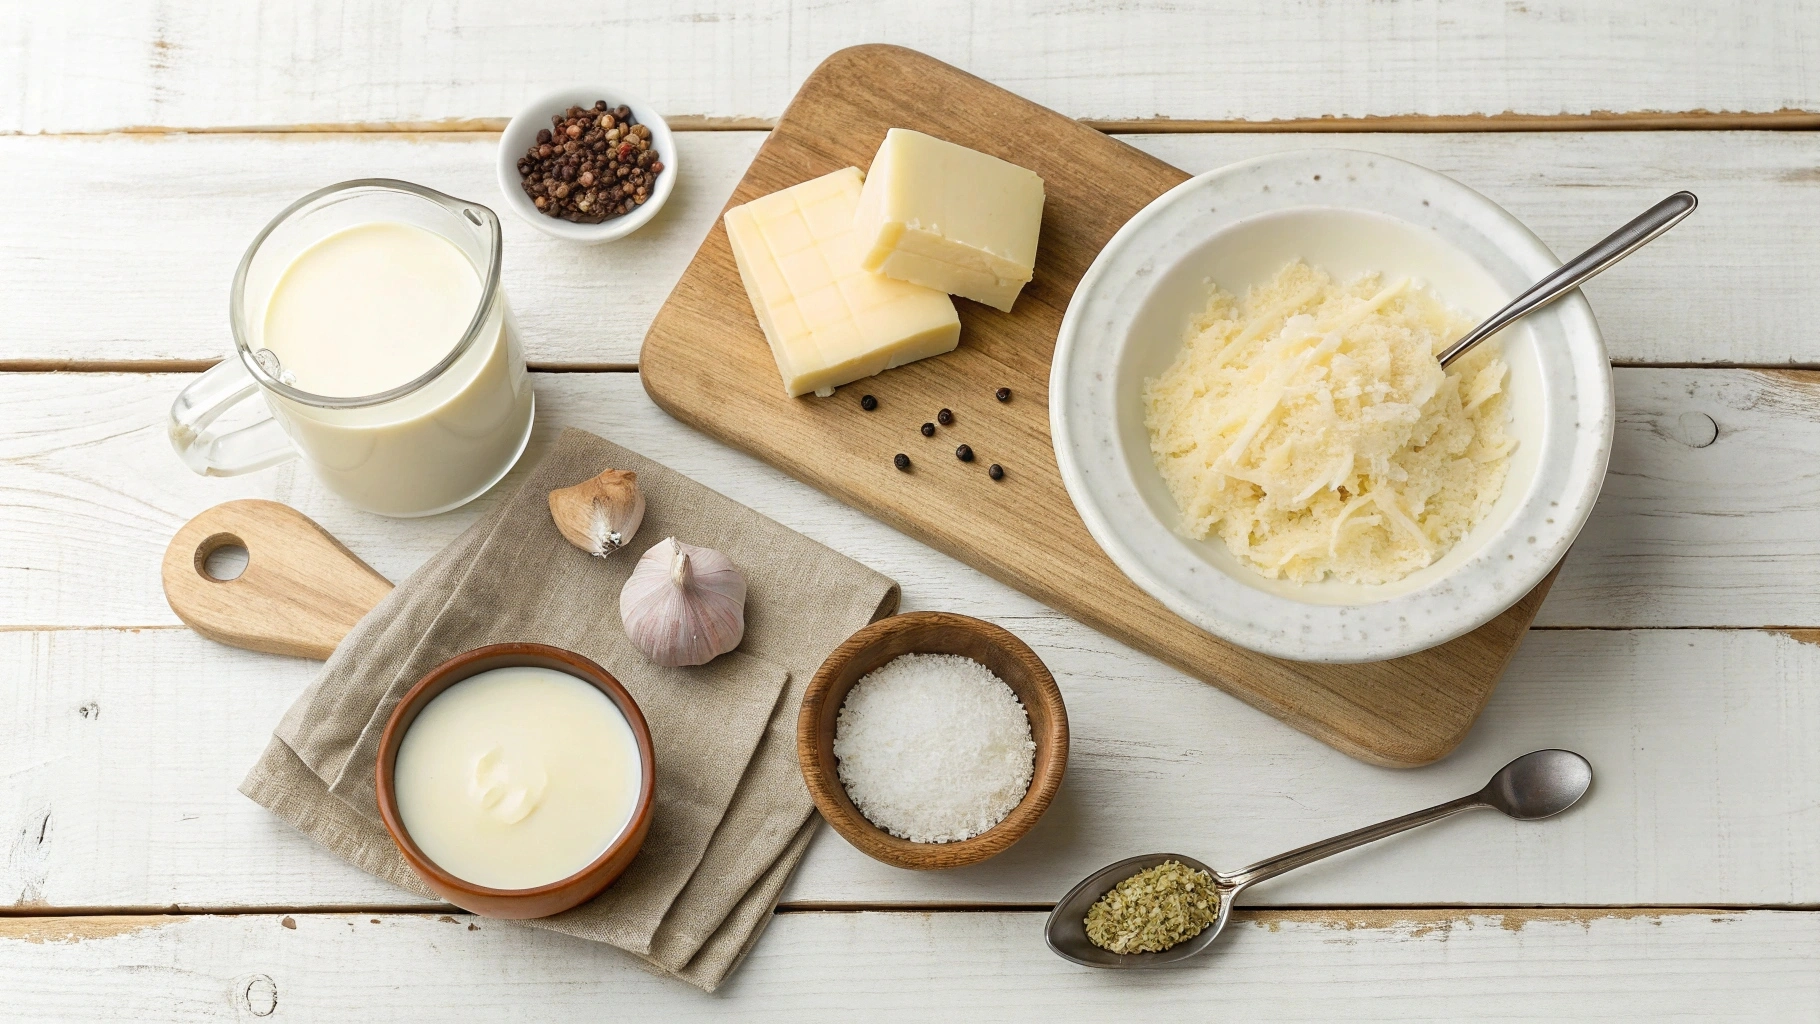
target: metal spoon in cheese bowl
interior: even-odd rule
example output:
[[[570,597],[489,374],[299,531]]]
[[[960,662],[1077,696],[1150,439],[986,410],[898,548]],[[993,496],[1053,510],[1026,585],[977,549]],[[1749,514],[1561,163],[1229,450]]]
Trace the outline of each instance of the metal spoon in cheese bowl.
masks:
[[[1050,381],[1050,420],[1058,471],[1092,538],[1131,581],[1189,624],[1240,648],[1291,661],[1351,663],[1391,660],[1458,639],[1502,615],[1552,573],[1588,518],[1605,477],[1616,420],[1610,361],[1590,304],[1574,284],[1653,237],[1692,208],[1693,196],[1680,196],[1564,266],[1532,231],[1489,199],[1444,175],[1379,154],[1325,149],[1273,154],[1207,172],[1162,195],[1114,234],[1076,288],[1057,337]],[[1158,459],[1160,385],[1215,371],[1171,372],[1188,352],[1211,296],[1261,294],[1298,260],[1342,282],[1373,276],[1416,283],[1455,317],[1430,343],[1497,312],[1504,330],[1467,360],[1495,344],[1507,374],[1499,386],[1506,469],[1501,484],[1446,542],[1386,574],[1326,572],[1322,558],[1273,575],[1269,563],[1291,552],[1286,532],[1269,559],[1220,533],[1210,515],[1227,502],[1190,512],[1179,499],[1195,487],[1190,459],[1177,460],[1174,473]],[[1302,427],[1279,429],[1270,441],[1208,421],[1202,430],[1183,424],[1171,441],[1248,438],[1255,455],[1269,448],[1287,458]],[[1240,478],[1210,465],[1205,485]],[[1210,404],[1175,401],[1177,412],[1212,411]],[[1301,508],[1313,494],[1283,503]]]
[[[1570,808],[1584,796],[1592,782],[1592,767],[1582,755],[1561,749],[1543,749],[1526,754],[1507,764],[1478,792],[1285,853],[1225,875],[1180,854],[1152,854],[1124,859],[1097,870],[1069,891],[1054,909],[1046,925],[1046,943],[1062,958],[1085,966],[1120,969],[1149,969],[1177,965],[1207,949],[1224,930],[1236,896],[1252,885],[1328,857],[1473,808],[1490,807],[1519,820],[1544,819]],[[1211,877],[1219,900],[1215,919],[1196,935],[1160,952],[1114,953],[1089,940],[1085,922],[1089,909],[1123,880],[1170,860]]]
[[[1689,191],[1680,191],[1664,199],[1591,247],[1542,278],[1534,285],[1452,344],[1436,358],[1444,369],[1473,347],[1514,321],[1557,300],[1667,231],[1693,212],[1698,204],[1697,197]]]

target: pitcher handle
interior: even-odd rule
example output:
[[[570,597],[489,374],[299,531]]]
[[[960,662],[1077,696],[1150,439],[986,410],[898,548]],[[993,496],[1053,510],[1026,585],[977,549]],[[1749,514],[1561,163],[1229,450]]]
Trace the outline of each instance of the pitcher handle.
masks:
[[[216,365],[186,386],[172,404],[167,430],[174,449],[185,464],[197,474],[209,476],[232,476],[263,469],[294,458],[298,454],[281,425],[267,409],[264,417],[255,423],[220,435],[206,429],[225,412],[254,395],[260,387],[237,358],[229,357]]]

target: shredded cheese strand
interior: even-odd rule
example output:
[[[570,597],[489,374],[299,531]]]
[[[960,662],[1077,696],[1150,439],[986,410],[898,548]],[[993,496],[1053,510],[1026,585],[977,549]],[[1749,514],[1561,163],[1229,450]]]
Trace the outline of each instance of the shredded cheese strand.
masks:
[[[1154,459],[1184,517],[1184,530],[1193,537],[1219,536],[1240,559],[1267,576],[1303,581],[1331,578],[1370,583],[1399,579],[1441,557],[1485,514],[1500,492],[1516,442],[1506,434],[1505,366],[1494,348],[1483,345],[1444,372],[1433,357],[1471,324],[1405,277],[1386,285],[1369,275],[1340,286],[1316,269],[1297,261],[1239,301],[1217,290],[1173,365],[1145,386],[1146,420]]]

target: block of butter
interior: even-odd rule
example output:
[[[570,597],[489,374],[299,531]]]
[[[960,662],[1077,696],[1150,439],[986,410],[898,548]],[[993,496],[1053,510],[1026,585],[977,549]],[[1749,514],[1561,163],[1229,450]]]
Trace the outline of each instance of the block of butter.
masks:
[[[861,264],[868,270],[970,299],[1009,312],[1023,285],[1032,278],[1044,197],[1043,180],[1033,172],[1000,159],[911,130],[890,128],[867,174],[855,222],[866,249]]]
[[[812,391],[827,397],[837,386],[955,348],[961,327],[951,298],[941,291],[872,274],[861,268],[862,241],[854,229],[854,214],[861,195],[862,173],[850,167],[796,185],[727,211],[724,220],[740,276],[774,355],[788,395],[795,397]]]

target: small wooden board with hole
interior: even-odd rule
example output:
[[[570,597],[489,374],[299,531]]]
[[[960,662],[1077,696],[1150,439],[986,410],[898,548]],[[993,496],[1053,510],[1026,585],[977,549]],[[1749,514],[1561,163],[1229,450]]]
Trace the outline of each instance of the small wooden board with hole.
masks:
[[[1462,741],[1541,604],[1553,576],[1491,623],[1445,645],[1397,660],[1363,665],[1293,664],[1232,647],[1189,625],[1131,583],[1089,537],[1060,480],[1048,431],[1047,380],[1054,340],[1074,287],[1110,236],[1149,201],[1188,177],[1185,173],[1108,136],[927,56],[893,46],[862,46],[836,52],[810,75],[768,138],[730,200],[729,207],[849,165],[866,168],[889,127],[909,127],[1018,163],[1042,175],[1047,193],[1036,273],[1009,314],[961,300],[962,340],[958,350],[843,388],[830,400],[787,398],[737,273],[723,225],[716,223],[646,334],[639,369],[648,394],[669,413],[1107,633],[1219,687],[1352,756],[1387,766],[1416,766],[1438,760]],[[927,440],[917,430],[949,407],[956,421]],[[963,464],[952,452],[961,441],[975,449],[977,460]],[[910,473],[893,467],[899,451],[913,460]],[[876,395],[877,409],[861,412],[860,395]],[[1005,467],[1002,481],[988,478],[991,463]],[[994,400],[1000,386],[1012,389],[1011,402]]]
[[[393,585],[302,512],[269,500],[241,499],[214,506],[187,522],[168,544],[162,563],[162,581],[167,600],[178,617],[195,631],[218,642],[252,650],[325,660],[355,623],[391,591]],[[247,549],[246,569],[232,580],[218,580],[206,572],[206,561],[216,550],[235,545]]]

